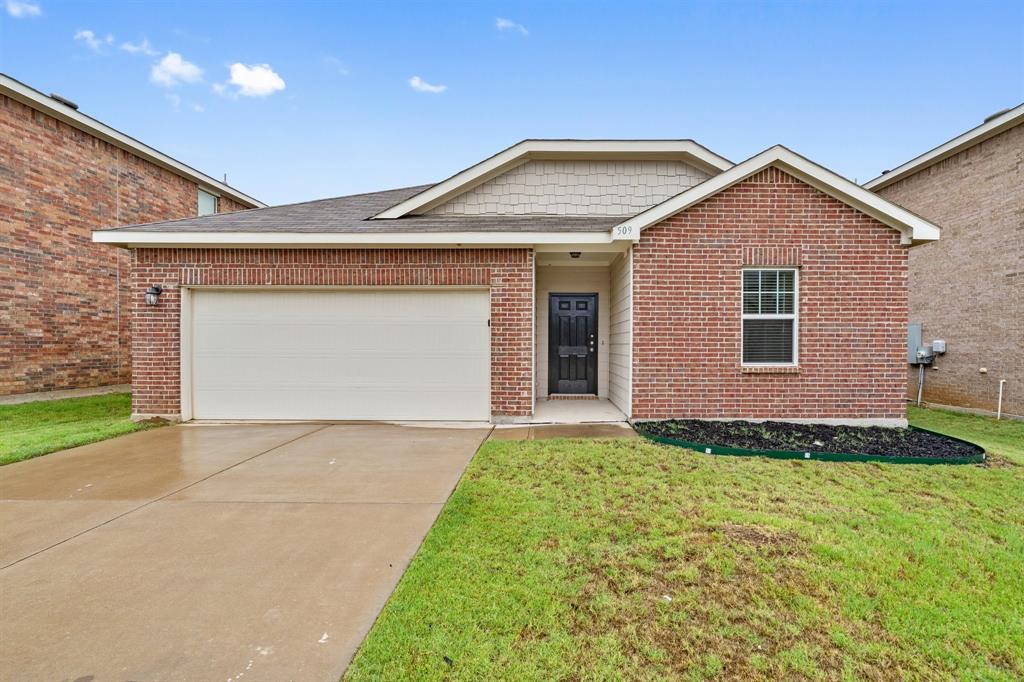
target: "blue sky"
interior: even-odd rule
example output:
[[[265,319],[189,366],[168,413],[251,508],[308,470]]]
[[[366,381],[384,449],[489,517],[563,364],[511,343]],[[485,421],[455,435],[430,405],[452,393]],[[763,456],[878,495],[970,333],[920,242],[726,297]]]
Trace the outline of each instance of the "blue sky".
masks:
[[[437,181],[525,137],[692,138],[736,162],[779,142],[861,183],[977,124],[992,112],[1024,101],[1024,2],[684,2],[389,3],[265,2],[60,2],[53,0],[0,0],[0,70],[45,92],[57,92],[78,102],[82,111],[218,178],[227,173],[231,184],[271,204]]]

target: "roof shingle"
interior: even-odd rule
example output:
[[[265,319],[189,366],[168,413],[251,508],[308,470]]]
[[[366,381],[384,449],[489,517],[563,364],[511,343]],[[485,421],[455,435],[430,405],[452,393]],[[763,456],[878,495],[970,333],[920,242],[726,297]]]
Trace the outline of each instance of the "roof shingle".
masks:
[[[383,191],[352,195],[293,204],[115,228],[108,231],[153,232],[190,232],[213,233],[248,232],[373,233],[432,232],[559,232],[565,231],[596,232],[605,231],[622,221],[621,217],[540,216],[536,215],[480,216],[425,215],[386,220],[369,220],[372,216],[423,191],[433,185],[423,185]]]

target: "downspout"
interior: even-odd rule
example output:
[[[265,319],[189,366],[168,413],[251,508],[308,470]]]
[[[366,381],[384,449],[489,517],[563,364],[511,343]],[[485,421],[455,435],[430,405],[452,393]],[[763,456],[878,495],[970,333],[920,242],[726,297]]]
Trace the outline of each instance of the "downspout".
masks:
[[[1003,398],[1004,385],[1007,381],[1004,379],[999,379],[998,392],[997,414],[996,419],[999,420],[1001,419],[1001,414]]]

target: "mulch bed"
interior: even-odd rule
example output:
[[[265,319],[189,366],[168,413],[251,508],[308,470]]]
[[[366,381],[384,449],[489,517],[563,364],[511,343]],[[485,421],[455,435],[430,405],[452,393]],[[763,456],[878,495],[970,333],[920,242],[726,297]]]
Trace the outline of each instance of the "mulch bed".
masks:
[[[985,451],[980,447],[940,435],[906,428],[837,426],[775,422],[754,423],[742,421],[668,420],[653,422],[643,422],[635,425],[638,431],[653,436],[723,447],[768,451],[815,452],[903,457],[953,459],[977,456]]]

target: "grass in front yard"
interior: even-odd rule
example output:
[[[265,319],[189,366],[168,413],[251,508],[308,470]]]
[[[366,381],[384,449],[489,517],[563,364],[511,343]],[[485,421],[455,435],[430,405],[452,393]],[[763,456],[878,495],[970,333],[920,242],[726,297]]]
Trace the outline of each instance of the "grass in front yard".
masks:
[[[975,443],[996,454],[1024,466],[1024,420],[997,420],[992,417],[961,413],[947,410],[927,409],[910,406],[908,410],[908,419],[911,425],[946,434]]]
[[[134,423],[130,420],[131,408],[131,394],[122,393],[96,396],[8,405],[0,405],[0,465],[6,464],[152,427],[153,423]]]
[[[710,456],[642,441],[491,441],[480,450],[348,671],[346,679],[781,679],[1021,679],[1024,665],[1024,468],[1006,461],[1017,457],[1012,434],[1003,438],[1004,424],[975,424],[973,416],[962,423],[988,433],[994,466],[847,464]],[[954,431],[959,415],[916,413],[914,422]]]

